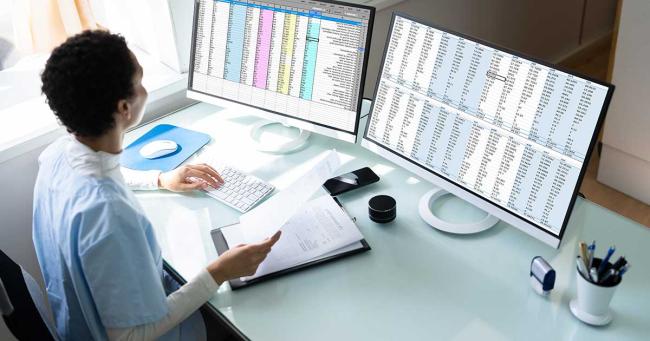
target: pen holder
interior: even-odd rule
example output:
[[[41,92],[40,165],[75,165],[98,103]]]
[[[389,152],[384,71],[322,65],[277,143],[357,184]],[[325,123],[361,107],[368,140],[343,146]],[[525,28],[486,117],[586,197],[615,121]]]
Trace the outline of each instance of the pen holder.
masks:
[[[609,305],[616,289],[621,281],[619,276],[610,281],[605,281],[602,283],[595,283],[590,277],[586,277],[577,269],[576,274],[577,298],[570,301],[570,310],[578,319],[588,324],[595,325],[605,325],[611,322],[613,317]],[[592,262],[592,266],[598,268],[602,260],[595,257]],[[608,263],[605,272],[613,265]]]

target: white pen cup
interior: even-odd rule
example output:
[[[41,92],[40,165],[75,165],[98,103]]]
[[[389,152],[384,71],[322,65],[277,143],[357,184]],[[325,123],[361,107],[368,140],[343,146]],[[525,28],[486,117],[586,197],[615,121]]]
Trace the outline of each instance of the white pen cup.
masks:
[[[616,289],[622,280],[617,275],[615,278],[609,279],[601,283],[596,283],[590,277],[586,277],[579,269],[576,269],[577,287],[577,299],[571,302],[571,310],[576,317],[586,323],[594,325],[604,325],[611,322],[612,316],[609,306]],[[602,259],[594,258],[591,266],[598,269]],[[609,262],[604,273],[613,265]]]

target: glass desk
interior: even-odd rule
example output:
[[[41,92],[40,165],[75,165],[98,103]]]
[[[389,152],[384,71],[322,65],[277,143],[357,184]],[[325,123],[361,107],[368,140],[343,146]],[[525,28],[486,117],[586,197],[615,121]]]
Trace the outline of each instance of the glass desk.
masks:
[[[249,137],[249,128],[258,118],[205,104],[196,104],[131,132],[126,136],[127,144],[157,124],[168,123],[210,134],[214,138],[209,145],[222,160],[270,182],[281,190],[306,171],[304,163],[315,158],[326,149],[335,148],[342,156],[341,174],[368,165],[382,178],[378,183],[339,196],[342,204],[357,220],[357,224],[371,247],[371,251],[234,291],[224,284],[209,302],[240,334],[254,340],[477,340],[639,340],[648,338],[650,322],[650,267],[643,262],[650,261],[650,229],[585,200],[579,198],[560,249],[556,250],[503,223],[476,235],[462,236],[442,233],[422,222],[417,212],[418,199],[431,187],[427,182],[356,145],[313,134],[306,149],[287,155],[264,154],[255,150]],[[237,221],[239,213],[202,193],[179,194],[162,191],[136,193],[155,228],[164,259],[183,278],[190,279],[217,256],[210,237],[211,229]],[[578,240],[595,240],[598,244],[597,255],[603,253],[607,245],[614,245],[633,265],[612,300],[614,321],[607,327],[591,327],[579,321],[571,314],[568,304],[575,295],[575,259]],[[532,258],[539,255],[544,257],[558,272],[555,288],[547,299],[538,295],[529,286],[529,269]],[[367,199],[378,194],[389,194],[397,200],[397,220],[383,225],[370,222],[367,213]],[[464,215],[463,210],[446,214]]]

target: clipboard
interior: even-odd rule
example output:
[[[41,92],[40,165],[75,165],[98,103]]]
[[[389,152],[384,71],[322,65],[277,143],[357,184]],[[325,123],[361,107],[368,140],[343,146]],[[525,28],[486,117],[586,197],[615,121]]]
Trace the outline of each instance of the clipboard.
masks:
[[[321,257],[316,258],[305,263],[299,264],[286,269],[267,274],[247,281],[244,281],[240,278],[233,279],[228,281],[232,290],[236,290],[242,288],[271,279],[298,271],[318,265],[323,264],[349,256],[371,250],[370,246],[364,238],[358,242],[359,246],[351,250],[346,247],[342,247],[346,249],[340,253],[333,254],[329,253]],[[211,236],[218,254],[220,255],[230,249],[221,230],[221,228],[233,225],[235,224],[231,224],[211,230]],[[337,198],[333,197],[335,201],[347,215],[347,213]],[[356,218],[350,217],[353,222],[356,222]]]

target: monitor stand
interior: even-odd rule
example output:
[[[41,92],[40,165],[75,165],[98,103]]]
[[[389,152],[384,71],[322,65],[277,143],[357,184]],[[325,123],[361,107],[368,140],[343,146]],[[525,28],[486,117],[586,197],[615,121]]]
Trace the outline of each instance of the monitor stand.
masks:
[[[250,132],[250,136],[254,143],[257,150],[269,153],[284,154],[296,151],[305,145],[310,135],[309,131],[283,124],[279,122],[264,120],[260,120],[253,125]],[[267,138],[262,141],[262,135],[266,133],[268,135],[276,135],[271,138]]]
[[[459,234],[471,234],[480,232],[488,229],[498,223],[498,218],[485,212],[440,188],[437,187],[424,194],[419,202],[419,214],[424,221],[436,229],[450,233]],[[476,220],[469,222],[451,222],[449,218],[446,220],[435,214],[435,206],[440,206],[442,212],[443,204],[449,208],[453,208],[455,216],[459,216],[459,212],[463,217],[476,217]],[[443,196],[448,198],[448,202],[444,202]]]

